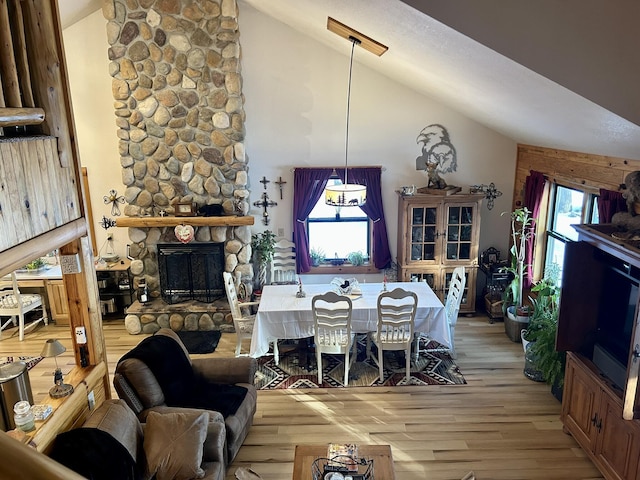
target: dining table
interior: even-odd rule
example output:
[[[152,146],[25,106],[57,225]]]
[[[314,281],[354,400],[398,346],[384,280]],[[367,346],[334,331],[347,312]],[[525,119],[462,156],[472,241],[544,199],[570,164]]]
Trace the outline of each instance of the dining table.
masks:
[[[267,285],[263,287],[259,306],[256,314],[249,355],[256,358],[269,354],[270,343],[274,345],[274,355],[278,362],[277,341],[284,339],[301,339],[314,336],[314,321],[312,313],[312,300],[314,296],[337,290],[334,284],[293,284],[291,285]],[[444,306],[438,297],[426,282],[390,282],[388,283],[360,283],[355,293],[348,295],[352,301],[352,312],[351,325],[353,333],[366,333],[376,331],[378,318],[377,311],[377,298],[385,289],[390,291],[398,287],[417,294],[418,302],[414,328],[415,333],[425,333],[429,338],[438,342],[447,348],[451,347],[450,331]]]

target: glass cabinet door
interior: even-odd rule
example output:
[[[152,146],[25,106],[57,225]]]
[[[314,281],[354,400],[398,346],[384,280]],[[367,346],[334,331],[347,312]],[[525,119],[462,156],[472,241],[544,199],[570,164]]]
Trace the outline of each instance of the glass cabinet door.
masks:
[[[475,217],[475,207],[470,205],[448,205],[446,208],[446,246],[445,248],[447,261],[467,261],[471,259],[472,250],[473,232]]]
[[[438,206],[416,206],[409,209],[410,220],[411,224],[409,261],[435,261],[439,252],[437,243],[439,235],[437,230],[438,214]]]

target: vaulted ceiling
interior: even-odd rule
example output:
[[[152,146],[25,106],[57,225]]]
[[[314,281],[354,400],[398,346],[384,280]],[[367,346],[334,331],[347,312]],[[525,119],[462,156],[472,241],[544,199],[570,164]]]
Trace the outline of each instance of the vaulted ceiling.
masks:
[[[640,18],[640,5],[634,0],[617,0],[615,8],[603,0],[482,0],[458,0],[454,3],[422,0],[237,0],[241,9],[251,7],[347,56],[350,44],[326,29],[327,16],[332,17],[388,46],[390,50],[379,58],[363,51],[355,60],[411,88],[520,143],[635,159],[640,159],[640,93],[632,88],[640,77],[640,58],[637,53],[639,35],[630,23]],[[63,25],[67,25],[100,7],[100,0],[59,0]]]

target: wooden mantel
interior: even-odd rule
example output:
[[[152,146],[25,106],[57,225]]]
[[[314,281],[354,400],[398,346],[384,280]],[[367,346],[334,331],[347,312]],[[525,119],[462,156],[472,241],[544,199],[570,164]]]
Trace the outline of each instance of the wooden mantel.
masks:
[[[166,216],[164,217],[124,217],[116,219],[116,227],[123,227],[151,228],[164,227],[173,227],[184,224],[196,227],[201,226],[245,226],[254,224],[254,216],[246,216],[192,217],[182,216]]]

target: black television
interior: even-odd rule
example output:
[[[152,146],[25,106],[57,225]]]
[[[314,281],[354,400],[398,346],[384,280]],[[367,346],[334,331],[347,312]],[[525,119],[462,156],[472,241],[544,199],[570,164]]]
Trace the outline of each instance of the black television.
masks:
[[[604,268],[601,288],[595,340],[593,354],[593,363],[622,390],[626,384],[626,374],[633,330],[640,289],[640,271],[634,267],[616,262]]]

